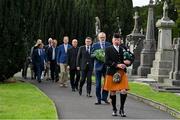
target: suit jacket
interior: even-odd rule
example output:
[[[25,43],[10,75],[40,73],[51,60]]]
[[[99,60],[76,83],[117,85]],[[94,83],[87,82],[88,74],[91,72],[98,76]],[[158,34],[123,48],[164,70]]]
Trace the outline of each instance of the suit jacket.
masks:
[[[115,67],[117,66],[117,64],[123,63],[123,48],[127,50],[128,49],[123,46],[119,47],[119,52],[115,49],[113,45],[111,45],[111,46],[105,49],[105,63],[107,66],[107,73],[105,74],[112,75],[120,68]]]
[[[78,54],[79,47],[76,48],[72,47],[73,48],[69,48],[67,52],[67,65],[69,65],[71,70],[76,69],[76,65],[77,67],[76,62],[76,58]]]
[[[52,58],[53,51],[53,47],[50,47],[47,51],[47,57],[48,61],[51,61],[49,62],[53,61]],[[56,46],[55,51],[55,59],[53,60],[57,61],[56,58],[57,60],[57,56],[58,48]]]
[[[81,46],[78,51],[77,60],[77,67],[80,67],[81,70],[85,70],[87,66],[88,68],[89,66],[89,70],[93,70],[93,57],[92,59],[90,53],[89,54],[86,50],[86,46],[84,45],[85,46]],[[90,49],[90,52],[92,51],[92,46]]]
[[[64,44],[60,45],[58,47],[57,59],[57,63],[63,63],[63,64],[67,63],[67,53],[65,51]],[[72,47],[69,43],[68,45],[68,49]]]
[[[36,65],[40,65],[44,66],[44,62],[46,62],[47,61],[46,54],[44,49],[41,49],[41,53],[39,56],[39,49],[37,49],[39,48],[35,49],[32,56],[33,56],[32,59],[33,64]]]
[[[46,54],[48,54],[48,50],[51,46],[48,44],[49,45],[45,45],[44,47]]]
[[[95,58],[94,59],[94,69],[97,70],[102,70],[104,66],[104,63],[100,61]],[[101,49],[101,47],[100,42],[96,42],[98,43],[94,43],[92,47],[92,53],[96,50]],[[111,44],[112,43],[106,42],[105,43],[105,48],[109,47]]]

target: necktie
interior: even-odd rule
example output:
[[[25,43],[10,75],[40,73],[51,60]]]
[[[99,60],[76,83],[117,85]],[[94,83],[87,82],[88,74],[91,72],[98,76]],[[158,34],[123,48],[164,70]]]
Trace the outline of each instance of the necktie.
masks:
[[[106,43],[102,42],[102,49],[105,49],[105,44]]]
[[[87,46],[87,50],[86,50],[89,54],[90,52],[90,46]]]
[[[55,48],[53,48],[52,55],[52,60],[56,59],[55,58]]]

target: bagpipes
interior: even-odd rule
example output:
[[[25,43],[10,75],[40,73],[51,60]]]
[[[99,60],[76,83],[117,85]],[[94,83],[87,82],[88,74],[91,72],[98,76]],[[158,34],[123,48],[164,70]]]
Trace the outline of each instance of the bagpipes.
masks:
[[[134,54],[132,52],[131,53],[129,49],[124,49],[126,48],[122,47],[123,49],[123,60],[127,60],[131,61],[131,64],[125,66],[130,66],[133,62],[135,58]]]

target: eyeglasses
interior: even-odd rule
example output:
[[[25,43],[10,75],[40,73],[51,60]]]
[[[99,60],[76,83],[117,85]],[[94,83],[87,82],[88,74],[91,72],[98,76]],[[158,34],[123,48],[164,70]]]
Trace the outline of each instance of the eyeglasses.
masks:
[[[104,37],[98,37],[101,38],[106,38]]]

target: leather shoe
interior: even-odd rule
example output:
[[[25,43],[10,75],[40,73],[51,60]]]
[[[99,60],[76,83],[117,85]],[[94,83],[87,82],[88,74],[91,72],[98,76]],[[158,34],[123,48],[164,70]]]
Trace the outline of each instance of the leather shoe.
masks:
[[[111,103],[107,100],[101,100],[105,102],[103,103],[109,104]]]
[[[101,102],[96,102],[95,105],[101,105]]]
[[[79,94],[81,97],[82,93],[82,89],[79,89]]]
[[[124,110],[121,109],[119,112],[120,116],[122,117],[126,117],[126,113],[125,115]]]
[[[87,97],[93,97],[89,94],[87,94]]]
[[[117,111],[113,111],[112,116],[117,116]]]

